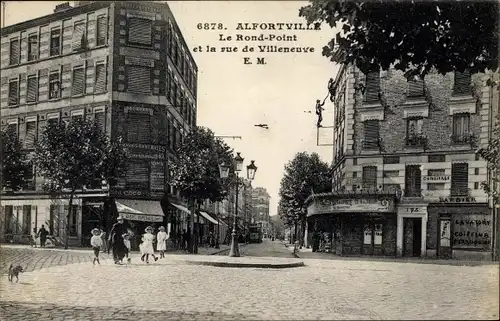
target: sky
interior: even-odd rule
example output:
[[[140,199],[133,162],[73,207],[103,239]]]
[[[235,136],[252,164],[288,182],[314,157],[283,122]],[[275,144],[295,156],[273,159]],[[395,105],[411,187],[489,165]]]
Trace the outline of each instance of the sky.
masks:
[[[294,158],[295,154],[302,151],[318,153],[323,160],[331,164],[333,152],[331,146],[317,146],[316,117],[314,113],[316,99],[323,101],[327,94],[327,81],[335,76],[339,67],[321,55],[322,48],[334,35],[334,31],[324,24],[321,31],[258,31],[236,30],[238,23],[281,23],[306,22],[297,15],[300,7],[308,4],[304,1],[167,1],[198,67],[197,125],[210,128],[216,135],[241,136],[243,139],[225,139],[226,143],[243,156],[245,167],[253,159],[258,169],[252,185],[266,188],[271,197],[270,215],[276,215],[280,182],[283,176],[285,164]],[[52,13],[55,6],[64,1],[7,1],[5,23],[9,25]],[[275,45],[291,47],[314,47],[314,53],[244,53],[240,51],[246,44],[255,48],[259,45]],[[296,36],[296,41],[266,41],[262,42],[234,41],[238,33],[244,36],[273,35]],[[327,99],[324,107],[323,126],[331,126],[333,119],[333,104]],[[197,28],[199,23],[222,23],[227,30],[201,30]],[[239,47],[239,52],[220,52],[220,47]],[[233,36],[232,41],[219,42],[220,34]],[[266,65],[256,65],[256,57],[264,57]],[[269,129],[255,128],[254,124],[268,124]],[[206,52],[207,45],[217,48],[218,52]],[[243,57],[249,57],[253,65],[244,65]],[[203,52],[192,52],[200,45]]]

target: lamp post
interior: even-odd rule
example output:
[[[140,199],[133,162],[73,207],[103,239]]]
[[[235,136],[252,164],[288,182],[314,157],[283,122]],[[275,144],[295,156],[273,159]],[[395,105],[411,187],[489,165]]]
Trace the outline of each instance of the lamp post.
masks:
[[[236,228],[237,228],[238,203],[239,185],[239,172],[243,169],[243,165],[244,157],[243,159],[238,151],[238,153],[234,160],[235,165],[236,179],[236,188],[235,211],[233,227],[232,233],[231,246],[229,254],[230,257],[238,257],[240,256],[238,244]],[[254,179],[257,168],[253,159],[250,165],[247,166],[247,177],[250,181]],[[229,166],[224,164],[220,164],[219,166],[221,178],[227,178],[229,173]]]

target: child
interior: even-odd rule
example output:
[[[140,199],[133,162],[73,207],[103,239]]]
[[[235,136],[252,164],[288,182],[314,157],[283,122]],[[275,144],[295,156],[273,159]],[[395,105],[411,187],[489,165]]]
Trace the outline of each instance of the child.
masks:
[[[126,254],[125,254],[127,259],[127,263],[129,263],[131,262],[131,258],[129,256],[130,250],[131,250],[130,235],[127,233],[123,235],[124,243],[124,244],[126,248]]]
[[[98,264],[100,264],[99,257],[99,253],[103,243],[102,244],[102,240],[100,236],[100,230],[96,228],[95,227],[92,231],[93,236],[91,237],[91,241],[90,241],[92,248],[93,246],[94,254],[95,256],[93,260],[93,264],[95,265],[96,260]]]
[[[146,261],[146,263],[149,263],[149,255],[153,255],[152,256],[156,262],[159,259],[154,254],[153,242],[155,237],[152,233],[152,227],[148,226],[145,230],[146,233],[144,234],[142,238],[142,242],[140,246],[141,253],[142,253],[141,259],[144,263],[144,258]]]
[[[168,235],[165,231],[165,227],[161,226],[159,227],[159,231],[157,234],[157,251],[161,252],[160,253],[160,258],[164,258],[165,256],[164,252],[166,251],[166,244],[168,236]]]

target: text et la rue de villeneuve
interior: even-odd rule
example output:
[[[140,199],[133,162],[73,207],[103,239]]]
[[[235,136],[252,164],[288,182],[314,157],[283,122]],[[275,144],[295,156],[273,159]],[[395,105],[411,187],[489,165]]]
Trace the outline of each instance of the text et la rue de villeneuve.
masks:
[[[193,48],[193,52],[216,53],[243,53],[239,59],[246,65],[266,65],[268,61],[267,56],[260,54],[272,54],[277,53],[284,54],[288,53],[293,54],[306,54],[315,52],[315,48],[307,45],[300,45],[302,33],[306,35],[308,31],[316,31],[320,30],[319,26],[309,25],[302,23],[279,22],[271,23],[241,22],[236,24],[234,28],[229,28],[222,23],[215,23],[197,23],[197,29],[205,31],[219,31],[216,37],[206,39],[213,39],[214,44],[199,44]],[[229,30],[233,29],[234,33]]]

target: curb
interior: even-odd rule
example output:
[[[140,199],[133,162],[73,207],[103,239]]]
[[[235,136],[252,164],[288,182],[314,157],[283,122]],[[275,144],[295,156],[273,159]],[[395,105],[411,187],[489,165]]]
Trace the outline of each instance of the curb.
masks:
[[[301,267],[305,266],[304,262],[286,263],[280,263],[276,264],[270,263],[241,263],[221,262],[199,261],[184,261],[190,265],[199,265],[219,267],[236,268],[254,268],[273,269],[277,269],[292,268]]]

